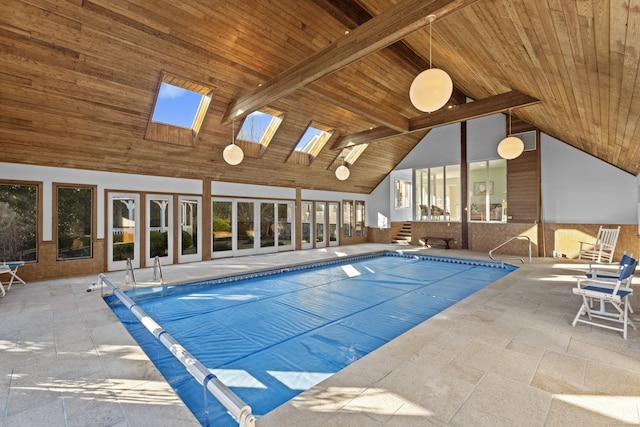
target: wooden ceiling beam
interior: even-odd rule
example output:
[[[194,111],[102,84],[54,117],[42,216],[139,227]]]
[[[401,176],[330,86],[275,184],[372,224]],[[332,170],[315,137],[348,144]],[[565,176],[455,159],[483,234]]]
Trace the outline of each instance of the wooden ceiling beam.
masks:
[[[410,124],[410,132],[427,129],[444,125],[456,123],[507,111],[510,109],[523,107],[539,103],[539,100],[515,90],[508,92],[467,103],[455,105],[430,113],[420,115],[409,120]]]
[[[409,132],[423,131],[437,127],[469,120],[507,111],[513,108],[519,108],[540,103],[538,99],[514,90],[512,91],[463,104],[454,105],[449,108],[444,108],[435,112],[423,114],[409,120]],[[402,134],[386,127],[380,127],[369,130],[342,136],[333,144],[332,149],[340,149],[350,145],[356,145],[374,142]]]
[[[231,119],[241,118],[254,111],[279,99],[312,82],[328,75],[383,48],[388,46],[429,24],[427,16],[433,14],[439,19],[477,1],[477,0],[406,0],[394,7],[388,9],[359,26],[337,41],[281,73],[255,90],[231,102],[221,121],[227,124]]]

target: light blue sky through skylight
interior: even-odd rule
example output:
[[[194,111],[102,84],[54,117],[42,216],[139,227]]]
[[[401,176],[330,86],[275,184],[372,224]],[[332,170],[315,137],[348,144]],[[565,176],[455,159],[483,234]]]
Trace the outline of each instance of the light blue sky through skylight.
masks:
[[[322,135],[324,131],[315,128],[311,126],[309,126],[306,131],[302,137],[299,141],[295,148],[296,151],[302,151],[307,152],[311,151],[311,147],[307,146],[311,140],[315,137],[315,141]]]
[[[274,116],[256,110],[247,116],[238,135],[238,139],[256,143],[260,143],[263,136],[270,124]]]
[[[204,95],[162,82],[161,85],[154,111],[152,121],[187,128],[193,128],[193,124],[203,96]]]

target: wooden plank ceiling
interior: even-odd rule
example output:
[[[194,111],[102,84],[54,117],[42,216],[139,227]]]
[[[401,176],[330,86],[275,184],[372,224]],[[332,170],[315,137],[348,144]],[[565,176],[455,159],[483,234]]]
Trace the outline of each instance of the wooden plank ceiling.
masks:
[[[369,193],[434,126],[512,109],[514,116],[575,147],[634,175],[640,173],[638,85],[640,5],[638,1],[586,0],[294,0],[239,2],[194,0],[158,2],[154,0],[4,0],[0,23],[0,142],[2,161],[133,173]],[[195,143],[182,145],[144,139],[163,71],[213,89],[213,98]],[[222,149],[231,142],[232,127],[251,111],[266,106],[285,112],[284,121],[261,158],[247,158],[238,166],[228,166],[222,159]],[[425,16],[435,12],[431,53],[434,66],[450,73],[456,90],[450,104],[460,104],[468,97],[478,101],[477,105],[462,105],[425,115],[412,107],[407,93],[414,77],[429,66],[429,28]],[[333,136],[309,167],[285,162],[311,120],[336,129]],[[349,180],[337,181],[331,168],[341,148],[349,142],[371,143],[351,169]]]

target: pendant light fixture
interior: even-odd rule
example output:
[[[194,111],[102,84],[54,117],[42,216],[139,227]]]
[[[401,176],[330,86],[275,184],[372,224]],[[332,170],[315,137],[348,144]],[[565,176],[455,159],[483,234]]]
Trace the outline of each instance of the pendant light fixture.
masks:
[[[436,15],[428,15],[427,19],[429,23],[429,68],[416,76],[411,85],[409,93],[411,101],[415,108],[423,112],[432,112],[440,109],[448,102],[451,97],[453,90],[453,83],[450,77],[445,71],[436,68],[432,68],[431,41],[432,32],[431,27],[432,22],[436,19]]]
[[[509,109],[509,129],[508,136],[502,140],[500,142],[497,149],[499,155],[504,159],[511,160],[516,158],[520,156],[524,150],[524,144],[521,139],[511,135],[511,109]]]
[[[347,180],[350,175],[350,171],[348,167],[344,165],[344,159],[342,164],[337,168],[336,167],[335,174],[336,178],[342,181]]]
[[[237,165],[243,161],[244,154],[241,148],[235,144],[235,121],[232,121],[232,143],[225,147],[223,151],[223,157],[226,162],[230,165]]]

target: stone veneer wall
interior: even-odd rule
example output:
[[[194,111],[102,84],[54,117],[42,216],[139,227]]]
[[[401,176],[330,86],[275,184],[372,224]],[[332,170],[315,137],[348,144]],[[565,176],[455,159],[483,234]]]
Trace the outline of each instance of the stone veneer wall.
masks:
[[[544,228],[545,232],[544,238],[546,246],[546,255],[551,257],[555,249],[558,256],[572,259],[578,257],[579,245],[579,241],[593,242],[601,224],[546,224]],[[638,236],[638,226],[634,224],[622,225],[618,239],[614,256],[614,262],[620,259],[625,251],[636,256],[640,256],[640,239]],[[607,228],[615,228],[619,224],[602,224]]]
[[[554,249],[559,257],[565,257],[571,259],[577,259],[580,241],[590,242],[594,240],[600,224],[547,224],[543,226],[545,236],[539,237],[540,225],[529,223],[503,223],[469,222],[468,227],[468,249],[475,252],[488,252],[515,236],[527,236],[531,241],[531,257],[552,257]],[[451,248],[461,248],[461,235],[462,225],[458,222],[426,222],[418,221],[412,223],[412,245],[423,245],[423,237],[453,237],[457,242],[451,242]],[[619,260],[624,252],[640,256],[640,240],[637,224],[622,225],[613,261]],[[494,253],[498,255],[504,254],[522,257],[528,256],[528,242],[525,238],[512,240]],[[617,227],[616,223],[605,227]]]

